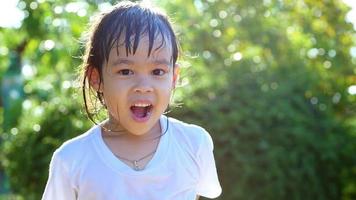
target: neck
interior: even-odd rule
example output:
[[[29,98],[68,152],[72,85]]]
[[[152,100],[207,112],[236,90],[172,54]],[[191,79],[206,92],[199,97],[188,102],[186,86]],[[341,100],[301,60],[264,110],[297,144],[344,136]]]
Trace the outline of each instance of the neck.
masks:
[[[161,134],[161,128],[159,120],[149,131],[143,134],[139,135],[136,134],[131,132],[125,128],[118,122],[115,120],[111,118],[107,119],[102,125],[102,129],[105,136],[110,137],[114,137],[129,141],[142,141],[151,140],[157,137]]]

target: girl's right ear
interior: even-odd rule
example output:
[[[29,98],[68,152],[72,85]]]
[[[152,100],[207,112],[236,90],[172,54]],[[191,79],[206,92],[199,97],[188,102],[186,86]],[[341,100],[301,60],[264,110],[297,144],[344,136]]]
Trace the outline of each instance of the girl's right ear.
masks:
[[[94,90],[98,92],[102,92],[101,85],[100,74],[97,68],[92,66],[89,66],[87,72],[87,77],[89,81],[90,86],[93,88],[94,88]]]

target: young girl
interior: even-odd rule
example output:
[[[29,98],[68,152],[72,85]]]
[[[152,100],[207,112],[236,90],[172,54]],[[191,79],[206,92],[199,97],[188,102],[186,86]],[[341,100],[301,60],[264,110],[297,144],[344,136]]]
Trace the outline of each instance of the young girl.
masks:
[[[93,121],[98,112],[97,103],[101,104],[107,115],[107,119],[95,125],[85,133],[66,142],[54,152],[50,166],[48,181],[42,199],[47,200],[77,200],[194,200],[200,196],[215,198],[220,195],[221,189],[218,178],[213,153],[213,143],[209,134],[201,127],[185,123],[163,115],[169,103],[172,91],[175,87],[178,78],[179,70],[177,65],[178,49],[177,40],[170,23],[165,15],[154,9],[137,3],[121,2],[108,12],[102,13],[92,25],[87,43],[83,67],[83,92],[85,105],[89,118]]]

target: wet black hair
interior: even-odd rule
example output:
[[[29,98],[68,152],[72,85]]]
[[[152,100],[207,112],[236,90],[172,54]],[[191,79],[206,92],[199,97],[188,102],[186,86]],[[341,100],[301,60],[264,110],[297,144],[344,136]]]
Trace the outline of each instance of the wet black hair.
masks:
[[[172,55],[171,60],[173,68],[177,61],[179,51],[177,39],[171,24],[167,16],[161,11],[156,8],[150,7],[143,4],[124,1],[115,5],[108,11],[99,14],[91,24],[86,40],[85,53],[83,57],[83,63],[81,73],[82,78],[81,83],[84,104],[86,112],[90,120],[95,123],[94,116],[97,115],[100,109],[97,108],[98,104],[105,107],[103,99],[103,93],[94,90],[90,84],[91,77],[93,70],[98,70],[100,77],[100,84],[102,80],[102,74],[104,63],[108,62],[110,52],[112,48],[116,48],[119,55],[118,48],[120,45],[124,45],[126,50],[126,55],[131,54],[135,54],[142,36],[147,36],[149,41],[148,58],[154,50],[155,51],[161,48],[165,45],[170,45],[172,48]],[[161,42],[157,48],[153,49],[154,44],[159,37]]]

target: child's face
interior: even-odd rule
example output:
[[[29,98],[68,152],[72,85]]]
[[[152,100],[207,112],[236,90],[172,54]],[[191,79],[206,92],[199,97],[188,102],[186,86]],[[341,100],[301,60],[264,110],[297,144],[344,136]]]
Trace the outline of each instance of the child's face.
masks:
[[[158,37],[155,41],[150,56],[147,57],[148,53],[149,43],[147,35],[141,37],[136,53],[126,55],[126,50],[124,45],[118,46],[119,56],[115,47],[111,50],[108,62],[103,64],[102,77],[102,83],[99,88],[98,80],[91,81],[94,88],[104,93],[104,100],[111,120],[115,120],[123,128],[135,135],[143,135],[153,128],[153,126],[157,124],[160,117],[167,107],[170,100],[171,93],[176,81],[178,74],[178,67],[173,68],[172,59],[172,49],[167,40],[164,46],[155,51],[155,49],[160,46],[162,38]],[[92,79],[98,79],[99,76],[94,75]]]

